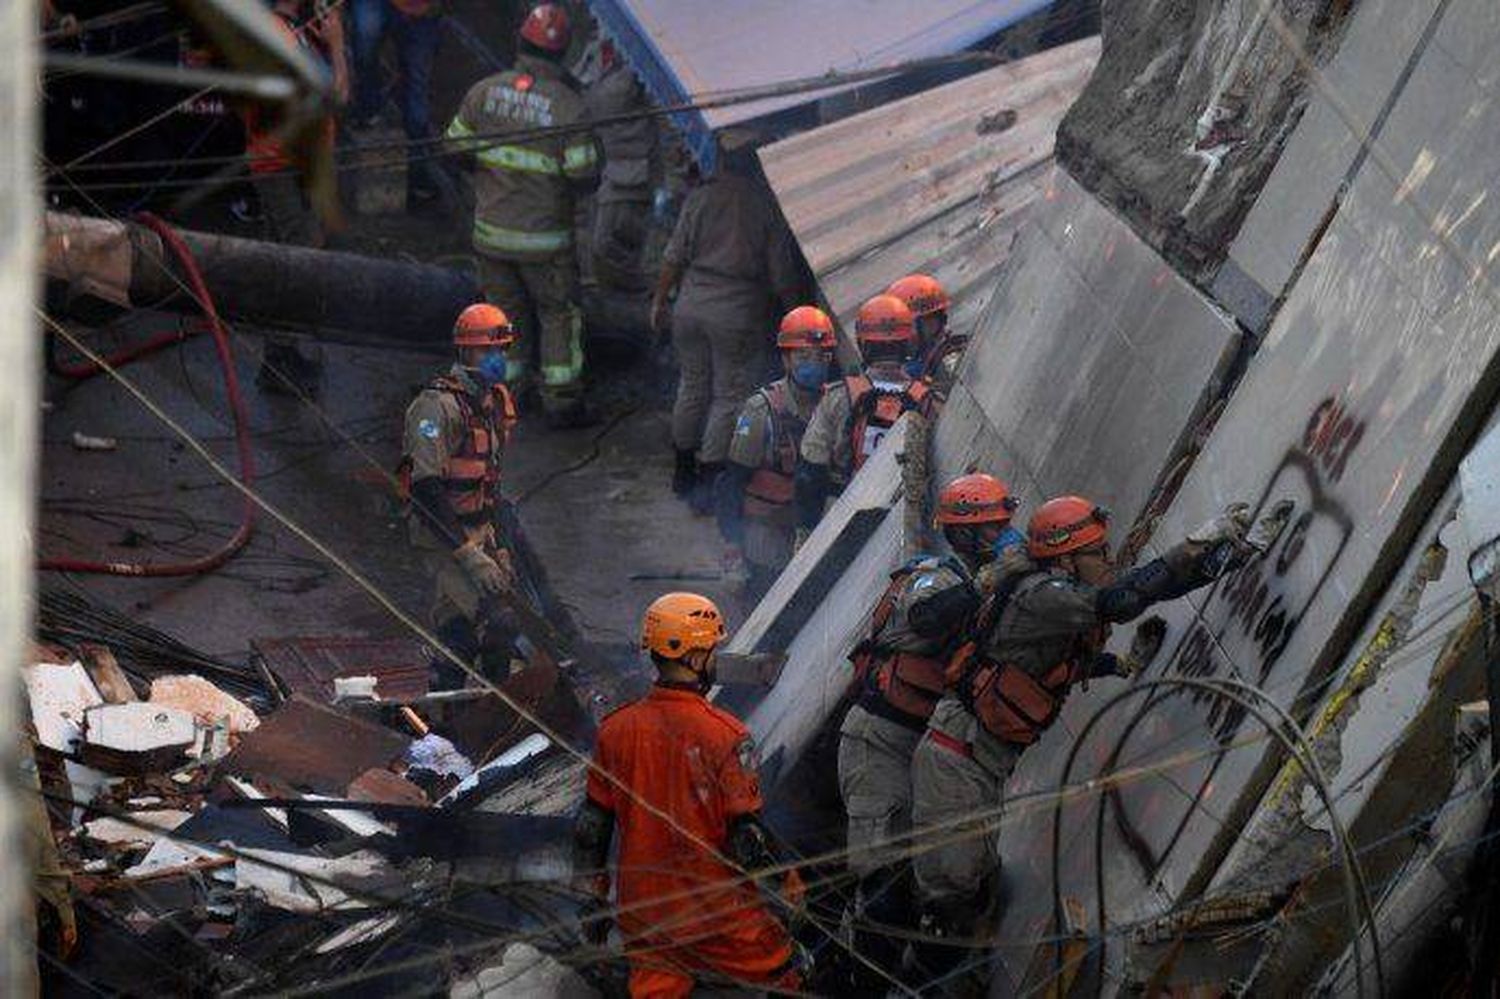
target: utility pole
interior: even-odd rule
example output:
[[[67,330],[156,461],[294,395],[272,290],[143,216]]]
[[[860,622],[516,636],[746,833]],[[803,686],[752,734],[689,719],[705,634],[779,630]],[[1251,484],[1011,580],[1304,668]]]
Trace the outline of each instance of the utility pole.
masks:
[[[0,781],[0,987],[7,996],[27,996],[35,986],[34,928],[29,917],[32,877],[16,795],[19,776],[21,671],[31,638],[34,578],[33,517],[36,474],[40,363],[36,268],[40,224],[35,167],[37,66],[34,48],[39,22],[35,0],[0,4],[0,134],[9,138],[0,144],[0,760],[4,779]]]

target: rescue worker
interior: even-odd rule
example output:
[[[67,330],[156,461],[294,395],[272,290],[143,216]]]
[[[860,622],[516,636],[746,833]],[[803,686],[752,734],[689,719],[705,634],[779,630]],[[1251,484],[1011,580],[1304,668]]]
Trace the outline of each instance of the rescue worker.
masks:
[[[486,673],[497,680],[508,676],[515,633],[513,624],[494,601],[513,586],[511,556],[495,530],[503,451],[518,413],[504,382],[507,366],[506,351],[517,339],[505,312],[492,304],[479,303],[464,308],[454,326],[455,363],[449,371],[434,378],[407,408],[399,478],[409,496],[409,534],[437,588],[430,618],[440,640],[467,662],[479,660]],[[434,661],[439,688],[462,688],[466,675],[441,654]]]
[[[473,238],[483,293],[517,322],[526,356],[511,359],[510,382],[535,379],[528,363],[539,359],[541,396],[546,422],[553,427],[581,426],[597,419],[585,403],[583,391],[583,324],[573,239],[575,194],[592,188],[597,179],[598,163],[594,137],[586,130],[548,131],[509,138],[505,135],[571,127],[583,119],[583,101],[561,63],[571,38],[568,16],[559,4],[545,3],[533,7],[519,30],[516,66],[478,82],[467,94],[445,134],[477,161]]]
[[[998,871],[993,832],[1006,781],[1024,751],[1054,722],[1071,688],[1096,676],[1133,676],[1149,662],[1160,644],[1165,625],[1156,617],[1139,627],[1129,652],[1122,658],[1102,652],[1110,625],[1134,620],[1155,603],[1174,599],[1212,582],[1245,557],[1249,507],[1237,503],[1155,561],[1120,572],[1109,561],[1108,512],[1085,498],[1064,495],[1042,504],[1029,520],[1025,558],[1017,548],[1007,551],[996,586],[979,613],[971,635],[951,660],[947,674],[950,690],[935,708],[912,760],[914,828],[945,824],[942,846],[915,855],[914,866],[925,935],[937,942],[946,937],[973,938],[993,911]],[[974,953],[971,946],[933,944],[916,948],[928,974],[938,975]],[[969,826],[953,822],[977,816]]]
[[[753,157],[746,135],[720,136],[716,173],[689,192],[665,251],[651,312],[652,327],[661,332],[667,326],[668,302],[674,291],[677,297],[671,310],[670,329],[680,373],[672,415],[672,434],[676,457],[672,486],[675,494],[689,499],[698,514],[711,512],[713,483],[722,469],[738,410],[759,379],[777,306],[790,309],[799,299],[801,276],[790,234],[762,185],[752,177]]]
[[[804,430],[828,380],[837,340],[832,319],[818,307],[806,305],[790,310],[782,320],[776,338],[785,376],[755,391],[744,404],[729,445],[728,460],[717,487],[718,526],[728,546],[724,563],[732,571],[742,562],[747,572],[746,595],[754,603],[762,597],[791,557],[796,523],[792,504],[797,457]]]
[[[763,806],[752,739],[739,719],[709,703],[704,696],[714,682],[716,650],[726,634],[723,619],[712,601],[692,593],[667,593],[652,603],[644,614],[640,643],[656,667],[658,678],[647,696],[610,714],[601,722],[584,804],[574,830],[574,885],[592,900],[581,923],[585,938],[599,946],[608,938],[609,847],[617,831],[619,840],[615,877],[618,927],[630,969],[629,990],[633,997],[686,997],[697,983],[798,990],[808,959],[767,904],[800,906],[801,884],[793,872],[775,891],[743,876],[776,864],[759,814]]]
[[[969,338],[948,329],[949,296],[941,283],[929,275],[917,273],[898,279],[885,292],[903,300],[913,312],[920,352],[912,363],[912,375],[927,379],[940,397],[946,399],[956,378],[957,367]]]
[[[913,313],[899,298],[884,294],[868,299],[858,310],[855,326],[856,340],[865,364],[864,371],[828,388],[813,414],[803,439],[796,475],[795,502],[800,532],[810,531],[821,518],[828,495],[842,489],[874,451],[903,413],[915,410],[931,416],[933,399],[927,382],[908,373],[905,365],[915,356],[917,345]]]
[[[601,76],[584,96],[589,121],[636,116],[595,127],[603,149],[602,180],[594,198],[594,217],[590,249],[594,276],[602,286],[629,291],[643,290],[645,282],[642,264],[654,194],[653,164],[656,157],[658,128],[655,118],[641,113],[649,107],[641,83],[619,57],[611,40],[604,40],[599,49]]]
[[[944,690],[946,664],[981,602],[983,582],[975,577],[1005,547],[1025,540],[1009,525],[1017,504],[1003,481],[976,471],[953,479],[939,494],[935,519],[955,557],[919,556],[896,570],[871,613],[866,635],[850,655],[855,668],[854,698],[840,729],[837,776],[847,819],[847,867],[858,880],[852,915],[855,949],[895,976],[900,970],[905,941],[888,929],[915,929],[909,864],[898,856],[905,845],[883,846],[911,827],[911,757]],[[856,986],[882,990],[884,983],[856,965]]]

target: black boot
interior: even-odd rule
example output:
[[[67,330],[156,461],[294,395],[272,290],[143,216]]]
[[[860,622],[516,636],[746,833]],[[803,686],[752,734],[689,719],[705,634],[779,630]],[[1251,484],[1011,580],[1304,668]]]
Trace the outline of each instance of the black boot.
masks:
[[[711,514],[715,507],[715,489],[717,481],[724,468],[722,462],[706,463],[700,462],[697,467],[697,482],[689,498],[691,509],[695,515],[704,516]]]
[[[692,493],[697,482],[698,472],[695,451],[678,449],[675,453],[675,464],[672,482],[672,490],[675,496],[685,497]]]

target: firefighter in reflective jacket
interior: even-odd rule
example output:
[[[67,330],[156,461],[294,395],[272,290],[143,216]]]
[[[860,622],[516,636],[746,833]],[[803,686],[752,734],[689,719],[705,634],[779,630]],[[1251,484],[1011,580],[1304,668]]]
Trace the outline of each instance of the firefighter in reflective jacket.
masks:
[[[909,864],[900,859],[905,843],[888,844],[909,829],[911,805],[911,758],[933,709],[944,693],[946,663],[981,602],[985,569],[1004,548],[1024,541],[1009,523],[1017,504],[1004,483],[985,473],[968,473],[950,482],[940,493],[935,520],[956,557],[921,556],[898,569],[872,611],[866,635],[851,655],[855,670],[854,698],[840,730],[837,777],[847,817],[847,866],[858,879],[852,919],[856,948],[891,974],[899,973],[905,942],[889,928],[915,928]],[[856,987],[882,991],[883,982],[870,976],[866,967],[856,965]]]
[[[951,331],[948,326],[950,299],[942,284],[931,276],[919,273],[906,276],[893,283],[885,292],[903,300],[913,312],[919,347],[918,355],[911,364],[911,374],[926,378],[939,398],[946,399],[956,378],[957,367],[969,338]]]
[[[518,325],[524,357],[512,358],[510,381],[534,378],[527,365],[539,353],[541,397],[547,422],[555,426],[581,425],[594,417],[583,400],[583,333],[573,235],[575,195],[596,185],[599,170],[596,140],[588,130],[554,131],[583,121],[583,99],[561,64],[571,37],[567,15],[559,4],[544,3],[533,8],[520,27],[515,67],[482,80],[469,91],[445,134],[458,152],[471,154],[476,164],[473,245],[478,257],[480,283],[487,298],[504,308]]]
[[[516,417],[516,409],[504,382],[507,350],[516,335],[504,311],[484,302],[466,307],[453,328],[457,359],[449,371],[432,379],[406,410],[400,482],[409,499],[409,534],[437,588],[431,616],[439,638],[468,663],[478,658],[490,675],[502,678],[508,674],[515,632],[504,614],[491,605],[495,596],[513,585],[510,554],[498,541],[495,525],[503,449]],[[462,687],[465,675],[441,654],[434,661],[440,687]]]
[[[668,593],[652,603],[644,615],[641,644],[657,668],[658,679],[647,696],[612,713],[601,722],[584,802],[574,829],[573,884],[587,900],[580,928],[586,941],[603,946],[615,921],[630,969],[629,988],[632,997],[687,997],[696,985],[727,985],[795,992],[800,990],[808,960],[771,907],[800,908],[804,889],[794,870],[784,877],[754,875],[777,864],[760,818],[762,803],[753,741],[741,721],[705,700],[714,682],[715,651],[725,634],[722,616],[711,600],[693,593]],[[615,920],[608,915],[610,845],[618,830]]]
[[[915,410],[931,416],[935,399],[925,379],[913,377],[905,367],[916,355],[917,345],[913,313],[900,299],[882,293],[866,301],[858,311],[855,324],[856,338],[866,369],[828,387],[815,410],[804,435],[796,474],[795,499],[799,528],[810,531],[821,518],[828,495],[846,484],[875,450],[903,413]]]
[[[828,378],[837,339],[831,317],[814,306],[804,305],[791,310],[782,320],[776,337],[783,363],[784,377],[757,390],[745,403],[730,441],[727,464],[716,485],[717,521],[727,545],[725,564],[732,569],[742,558],[748,573],[746,596],[754,602],[762,596],[791,557],[796,520],[792,504],[797,456],[806,425],[820,398]]]
[[[1116,571],[1109,558],[1107,512],[1085,498],[1066,496],[1044,502],[1030,519],[1024,556],[1018,546],[1005,552],[994,585],[967,639],[948,664],[950,691],[936,707],[912,759],[914,827],[942,826],[949,834],[944,845],[915,857],[914,866],[925,931],[930,939],[973,937],[992,907],[998,864],[993,842],[1005,782],[1025,749],[1053,723],[1070,688],[1095,676],[1132,676],[1147,664],[1160,644],[1165,627],[1158,617],[1142,624],[1128,653],[1120,657],[1102,652],[1109,625],[1134,620],[1153,604],[1179,597],[1212,581],[1247,557],[1248,507],[1237,503],[1156,560],[1126,571]],[[928,973],[939,973],[973,951],[936,945],[917,948]]]

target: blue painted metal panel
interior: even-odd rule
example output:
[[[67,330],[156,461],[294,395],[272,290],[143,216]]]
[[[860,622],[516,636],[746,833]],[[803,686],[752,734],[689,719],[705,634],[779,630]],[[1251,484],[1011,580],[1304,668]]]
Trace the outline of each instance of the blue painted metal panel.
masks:
[[[655,103],[665,105],[837,71],[869,69],[956,52],[1044,8],[1047,0],[800,0],[589,0],[590,9],[638,75]],[[713,168],[715,130],[811,102],[843,88],[836,85],[828,89],[673,115],[690,152],[705,171]]]

